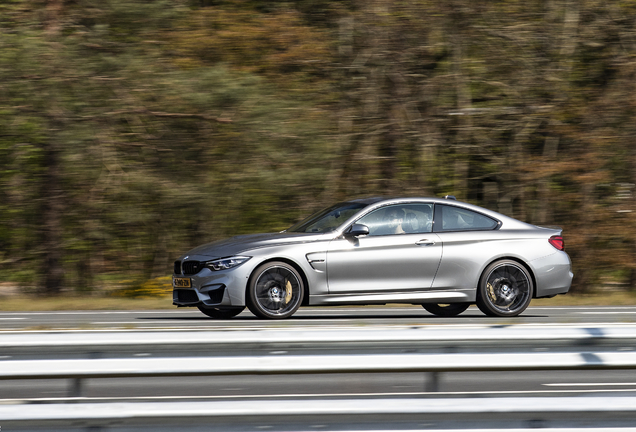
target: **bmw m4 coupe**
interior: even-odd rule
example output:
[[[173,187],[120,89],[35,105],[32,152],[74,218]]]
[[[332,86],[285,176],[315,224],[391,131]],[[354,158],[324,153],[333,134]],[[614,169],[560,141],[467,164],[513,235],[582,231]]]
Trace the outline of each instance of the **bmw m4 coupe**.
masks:
[[[238,236],[197,247],[184,254],[174,263],[173,286],[173,303],[178,306],[193,306],[212,318],[226,319],[238,315],[247,307],[257,318],[282,319],[290,317],[303,305],[365,305],[395,303],[418,304],[430,313],[440,316],[456,316],[475,303],[486,316],[515,317],[525,310],[533,298],[550,297],[568,292],[573,278],[570,259],[565,251],[561,229],[535,226],[492,211],[447,197],[443,199],[433,198],[359,199],[336,204],[313,215],[282,232]]]

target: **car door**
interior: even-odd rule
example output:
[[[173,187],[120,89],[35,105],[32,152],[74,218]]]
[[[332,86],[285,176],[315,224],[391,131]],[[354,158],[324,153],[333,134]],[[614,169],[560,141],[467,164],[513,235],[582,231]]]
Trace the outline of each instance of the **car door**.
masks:
[[[330,294],[363,293],[424,290],[431,287],[441,258],[442,246],[438,235],[432,232],[432,204],[413,203],[387,206],[375,210],[355,222],[369,227],[369,235],[356,238],[339,238],[332,241],[329,246],[327,256],[327,280]],[[392,219],[396,211],[400,217],[396,220]]]

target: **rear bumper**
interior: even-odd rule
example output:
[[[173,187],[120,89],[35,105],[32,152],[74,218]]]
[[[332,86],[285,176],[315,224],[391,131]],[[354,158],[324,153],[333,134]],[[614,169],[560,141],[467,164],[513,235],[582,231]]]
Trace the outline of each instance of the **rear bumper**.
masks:
[[[573,274],[571,270],[571,262],[567,253],[560,251],[554,254],[534,260],[530,262],[536,279],[535,293],[534,298],[548,297],[560,294],[564,294],[568,292],[571,286],[573,278]]]

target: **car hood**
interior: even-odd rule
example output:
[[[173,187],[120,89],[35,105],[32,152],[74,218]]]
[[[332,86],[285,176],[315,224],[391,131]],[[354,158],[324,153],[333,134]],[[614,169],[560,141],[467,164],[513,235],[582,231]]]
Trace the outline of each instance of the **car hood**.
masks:
[[[228,257],[253,249],[265,247],[285,245],[290,244],[311,242],[325,239],[325,234],[277,232],[279,233],[272,233],[245,235],[237,236],[199,246],[187,252],[188,256],[199,255],[208,256],[214,258]]]

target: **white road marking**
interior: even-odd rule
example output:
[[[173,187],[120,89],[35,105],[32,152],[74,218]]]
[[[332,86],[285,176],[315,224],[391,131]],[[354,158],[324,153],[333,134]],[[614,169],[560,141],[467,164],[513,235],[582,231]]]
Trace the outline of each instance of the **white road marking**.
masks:
[[[487,395],[533,395],[568,394],[609,393],[626,393],[636,391],[635,389],[612,389],[602,390],[594,389],[572,390],[558,390],[502,391],[436,392],[396,392],[362,393],[334,393],[280,394],[214,395],[196,396],[151,396],[95,397],[82,397],[78,398],[68,397],[0,399],[0,404],[32,402],[49,402],[75,400],[86,402],[93,400],[109,401],[142,400],[182,400],[186,399],[197,400],[250,399],[273,399],[324,398],[341,397],[345,398],[370,397],[420,396],[456,396]]]
[[[636,306],[561,306],[557,307],[547,306],[531,306],[526,310],[538,310],[542,309],[549,310],[574,310],[581,309],[579,310],[600,309],[636,309]]]
[[[128,311],[124,310],[108,311],[91,310],[83,311],[45,311],[23,312],[0,312],[0,316],[24,315],[107,315],[128,314],[132,313],[137,314],[158,314],[187,315],[191,314],[200,315],[199,311],[191,309],[157,309],[159,310],[136,311]],[[396,307],[387,307],[379,308],[366,306],[362,306],[357,308],[345,307],[306,307],[302,308],[297,312],[300,314],[307,313],[330,314],[346,312],[358,312],[362,311],[371,312],[385,312],[416,311],[426,313],[421,307],[405,306],[401,306],[397,305]],[[572,311],[580,313],[602,314],[606,311],[626,313],[636,312],[636,306],[586,306],[556,307],[544,306],[536,307],[530,306],[527,311],[538,310],[554,311],[559,310]],[[472,307],[469,311],[476,311],[476,307]]]
[[[123,328],[117,327],[82,329],[65,327],[63,323],[50,323],[47,329],[10,328],[0,329],[0,334],[27,333],[35,333],[40,334],[66,332],[71,333],[89,333],[128,332],[132,333],[141,331],[152,332],[161,332],[165,331],[174,332],[209,331],[222,331],[237,332],[262,330],[273,331],[289,331],[294,329],[283,328],[273,328],[266,325],[254,325],[236,326],[237,320],[218,322],[210,319],[209,323],[195,325],[167,326],[176,322],[170,321],[157,326],[150,326],[148,321],[138,321],[100,322],[100,324],[111,325],[119,323],[123,325],[137,325],[133,328]],[[498,328],[500,324],[451,324],[421,323],[413,324],[369,323],[362,328],[369,330],[380,329],[388,330],[403,329],[426,329],[430,328],[457,329],[467,329],[472,330]],[[581,329],[598,328],[608,329],[613,328],[632,328],[636,324],[625,322],[591,322],[589,323],[528,323],[510,324],[509,327],[518,329],[555,328]],[[360,325],[351,325],[356,319],[339,321],[338,325],[334,325],[328,320],[326,325],[313,325],[295,329],[301,332],[306,331],[360,329]]]
[[[175,310],[167,309],[165,310],[139,311],[132,310],[112,311],[51,311],[29,312],[0,312],[0,315],[95,315],[104,314],[108,315],[113,314],[163,314],[167,313],[174,314],[183,314],[194,313],[194,310]],[[201,312],[196,311],[198,315]]]
[[[626,314],[636,314],[636,310],[632,310],[634,311],[620,311],[600,312],[576,312],[579,314],[598,315],[607,315]]]
[[[90,322],[90,324],[99,325],[109,325],[107,324],[113,325],[118,324],[116,325],[131,324],[138,324],[141,322],[136,320],[134,321],[102,321]],[[175,324],[174,320],[167,319],[164,319],[160,320],[153,320],[152,323],[161,324],[167,324],[167,323],[171,324]]]
[[[612,386],[635,386],[636,388],[636,383],[619,383],[613,382],[615,383],[554,383],[542,384],[543,386],[554,387],[591,387]]]

